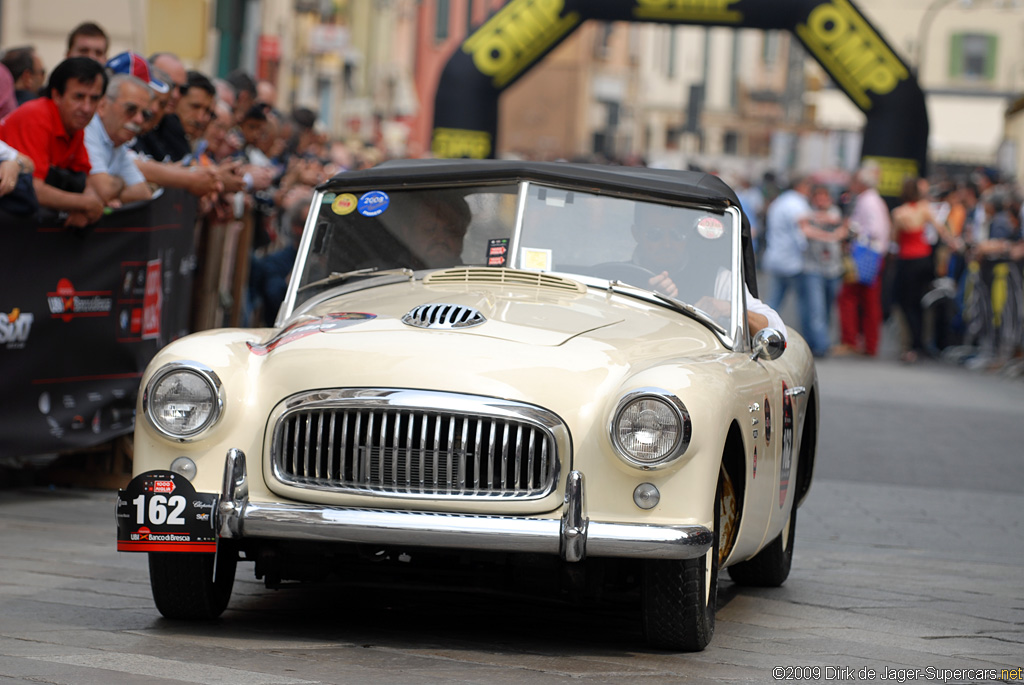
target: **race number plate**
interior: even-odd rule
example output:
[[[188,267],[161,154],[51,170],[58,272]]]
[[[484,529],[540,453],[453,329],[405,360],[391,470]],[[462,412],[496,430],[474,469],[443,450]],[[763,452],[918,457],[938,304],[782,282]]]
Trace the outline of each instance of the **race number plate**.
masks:
[[[219,496],[211,493],[197,493],[187,478],[169,471],[154,470],[136,476],[124,490],[119,490],[116,511],[117,533],[117,550],[127,552],[216,552],[215,513]]]

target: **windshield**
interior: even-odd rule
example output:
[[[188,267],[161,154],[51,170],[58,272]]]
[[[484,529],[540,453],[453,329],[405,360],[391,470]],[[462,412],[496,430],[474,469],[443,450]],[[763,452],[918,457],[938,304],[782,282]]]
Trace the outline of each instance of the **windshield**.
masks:
[[[305,236],[306,254],[300,260],[295,306],[337,284],[390,274],[395,279],[412,272],[456,266],[505,267],[610,281],[622,291],[641,289],[697,307],[729,332],[739,310],[732,301],[736,213],[703,207],[666,205],[532,183],[436,189],[396,189],[321,195],[311,236]]]

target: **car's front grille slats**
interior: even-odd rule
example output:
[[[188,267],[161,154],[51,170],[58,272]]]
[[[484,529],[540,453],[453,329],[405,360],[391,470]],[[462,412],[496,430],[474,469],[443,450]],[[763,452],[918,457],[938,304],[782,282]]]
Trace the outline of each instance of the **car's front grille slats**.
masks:
[[[276,422],[272,452],[274,473],[280,481],[294,486],[339,491],[462,497],[537,497],[551,491],[557,475],[557,465],[550,455],[556,452],[553,434],[547,428],[517,417],[476,416],[428,410],[368,407],[327,407],[302,408],[285,412]]]

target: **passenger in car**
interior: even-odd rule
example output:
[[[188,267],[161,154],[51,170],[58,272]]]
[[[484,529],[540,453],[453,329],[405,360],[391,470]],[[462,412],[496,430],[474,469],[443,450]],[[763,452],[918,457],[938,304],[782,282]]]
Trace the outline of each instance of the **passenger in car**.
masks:
[[[464,198],[454,193],[424,193],[419,198],[411,194],[404,197],[401,204],[396,203],[391,217],[381,216],[391,233],[400,240],[406,253],[398,258],[398,265],[414,269],[444,268],[461,264],[464,240],[471,218],[471,212]]]

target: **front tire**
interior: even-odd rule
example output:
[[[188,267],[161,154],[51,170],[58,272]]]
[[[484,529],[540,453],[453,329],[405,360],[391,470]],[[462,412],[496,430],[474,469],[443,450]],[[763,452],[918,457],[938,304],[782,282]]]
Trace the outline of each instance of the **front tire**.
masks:
[[[670,650],[694,652],[704,650],[714,634],[717,593],[717,580],[719,568],[719,515],[723,489],[721,475],[716,492],[714,507],[712,547],[702,556],[695,559],[673,560],[644,560],[643,565],[642,590],[642,615],[645,638],[653,647]]]
[[[211,620],[220,616],[227,606],[232,591],[237,561],[237,552],[225,545],[215,554],[171,553],[149,553],[150,580],[153,597],[158,610],[165,618],[188,620]],[[214,566],[216,560],[216,576],[214,579]]]
[[[792,564],[797,514],[797,509],[794,502],[789,519],[780,534],[770,544],[749,560],[728,567],[729,576],[737,585],[756,587],[777,587],[782,585],[788,577]]]

